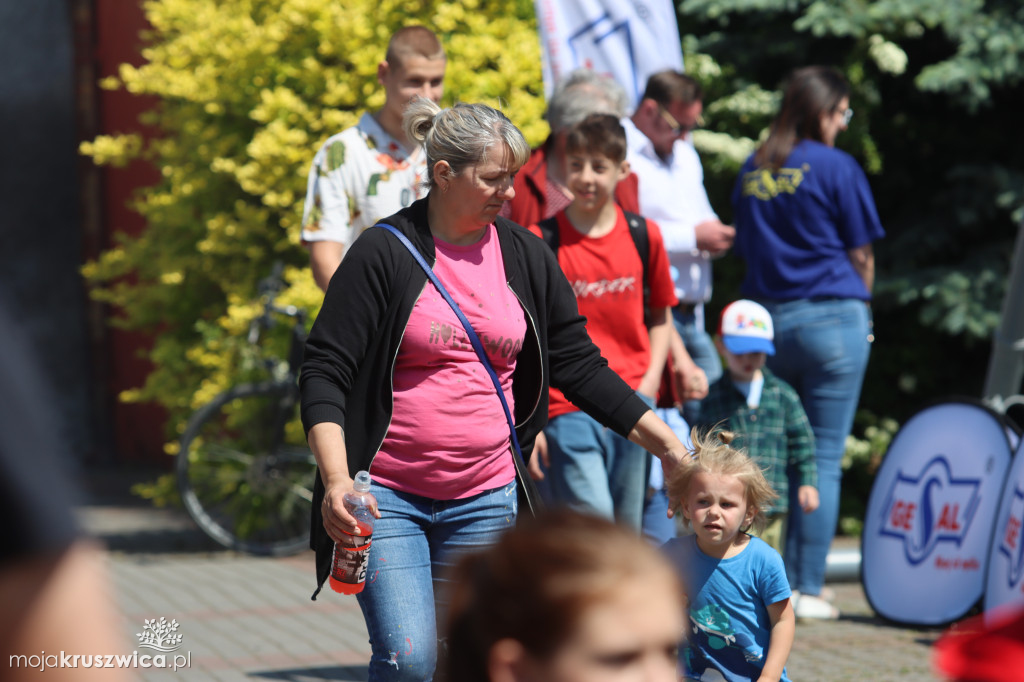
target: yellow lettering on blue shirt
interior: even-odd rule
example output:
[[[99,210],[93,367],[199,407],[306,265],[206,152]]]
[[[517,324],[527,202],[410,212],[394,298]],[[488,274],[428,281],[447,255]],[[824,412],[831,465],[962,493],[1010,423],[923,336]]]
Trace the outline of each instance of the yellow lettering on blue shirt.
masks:
[[[794,194],[804,178],[804,169],[790,168],[782,168],[776,175],[767,169],[759,169],[743,174],[743,196],[752,196],[758,199],[767,201],[783,193]]]

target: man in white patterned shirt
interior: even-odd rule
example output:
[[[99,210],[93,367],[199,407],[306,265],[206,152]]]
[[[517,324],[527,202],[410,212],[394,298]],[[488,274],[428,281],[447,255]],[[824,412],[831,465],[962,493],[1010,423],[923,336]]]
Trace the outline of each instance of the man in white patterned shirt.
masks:
[[[324,291],[348,247],[365,228],[408,205],[425,193],[422,183],[426,178],[426,160],[421,148],[407,139],[402,129],[402,116],[407,105],[416,95],[440,102],[447,59],[440,41],[433,32],[423,26],[409,26],[398,30],[390,39],[385,57],[378,67],[378,80],[385,89],[385,105],[376,113],[365,112],[356,125],[328,139],[315,156],[310,170],[302,224],[302,241],[310,250],[311,266],[316,284]]]

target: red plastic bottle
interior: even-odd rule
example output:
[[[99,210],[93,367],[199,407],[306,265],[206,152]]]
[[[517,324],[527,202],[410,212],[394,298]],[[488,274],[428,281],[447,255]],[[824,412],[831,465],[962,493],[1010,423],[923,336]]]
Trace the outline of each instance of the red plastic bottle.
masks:
[[[347,535],[344,542],[335,542],[331,574],[329,580],[331,588],[336,592],[343,594],[357,594],[364,589],[375,517],[372,511],[376,504],[375,498],[370,492],[370,477],[367,471],[361,471],[355,476],[353,490],[345,495],[344,502],[347,510],[355,517],[359,531],[358,535]]]

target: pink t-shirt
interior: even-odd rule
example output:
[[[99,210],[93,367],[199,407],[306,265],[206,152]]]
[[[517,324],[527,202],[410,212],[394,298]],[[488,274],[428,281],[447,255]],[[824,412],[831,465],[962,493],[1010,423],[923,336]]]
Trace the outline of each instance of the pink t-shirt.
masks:
[[[387,487],[434,499],[459,499],[509,484],[515,476],[507,421],[491,379],[476,354],[457,316],[432,284],[427,282],[413,309],[399,349],[393,374],[393,414],[388,433],[369,470],[374,479]],[[512,373],[526,333],[524,310],[507,285],[498,237],[492,224],[478,243],[459,247],[435,239],[434,271],[473,326],[499,378],[510,409],[514,412]]]

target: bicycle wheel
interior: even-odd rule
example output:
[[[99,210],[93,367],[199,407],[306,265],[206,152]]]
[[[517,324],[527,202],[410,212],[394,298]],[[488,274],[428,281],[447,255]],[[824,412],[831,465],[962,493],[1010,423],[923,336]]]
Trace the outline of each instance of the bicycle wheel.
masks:
[[[223,546],[239,551],[259,555],[288,555],[308,547],[310,514],[316,461],[306,445],[303,431],[297,415],[298,389],[293,383],[266,382],[239,386],[225,392],[194,413],[181,439],[177,463],[177,475],[179,490],[187,511],[204,532]]]

